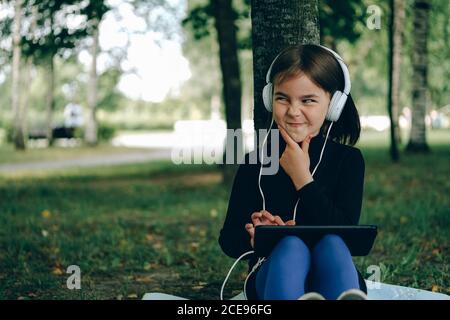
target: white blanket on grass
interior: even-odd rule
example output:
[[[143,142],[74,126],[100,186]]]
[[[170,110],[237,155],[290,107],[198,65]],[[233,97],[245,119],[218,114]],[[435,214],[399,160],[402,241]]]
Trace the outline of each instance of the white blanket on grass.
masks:
[[[368,292],[368,299],[371,300],[450,300],[450,296],[441,293],[437,293],[420,289],[389,284],[374,282],[367,280],[366,281]],[[188,299],[178,296],[156,292],[147,293],[143,296],[142,300],[186,300]],[[229,300],[244,300],[244,295],[240,293]]]

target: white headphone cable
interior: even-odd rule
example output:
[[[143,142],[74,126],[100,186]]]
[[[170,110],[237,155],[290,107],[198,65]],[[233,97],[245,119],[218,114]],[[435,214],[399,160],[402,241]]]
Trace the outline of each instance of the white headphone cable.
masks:
[[[261,160],[261,164],[258,181],[258,184],[261,196],[262,196],[263,204],[263,212],[265,209],[265,197],[261,187],[261,177],[262,169],[264,162],[264,145],[265,145],[274,121],[274,120],[273,116],[272,119],[271,124],[267,133],[263,141],[261,149],[261,157],[260,155]]]
[[[322,159],[323,154],[328,138],[333,122],[331,122],[329,127],[327,133],[324,144],[322,148],[318,162],[314,169],[312,173],[312,175],[313,177]],[[297,209],[297,206],[299,202],[300,198],[298,198],[296,204],[294,208],[293,217],[294,222],[296,218]]]

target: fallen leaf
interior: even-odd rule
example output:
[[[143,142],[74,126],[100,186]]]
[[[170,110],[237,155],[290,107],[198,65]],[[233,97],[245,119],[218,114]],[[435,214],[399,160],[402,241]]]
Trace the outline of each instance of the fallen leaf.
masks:
[[[204,288],[204,286],[193,286],[192,289],[195,290],[199,290]]]
[[[439,290],[439,286],[435,285],[433,285],[431,289],[432,292],[438,292]]]
[[[138,295],[134,293],[133,294],[129,294],[127,297],[129,298],[136,299],[138,298]]]
[[[148,275],[146,276],[135,277],[135,281],[143,283],[149,283],[154,281],[154,279],[152,278],[153,277]]]
[[[41,212],[41,216],[46,219],[49,219],[51,216],[51,212],[48,210],[44,210]]]
[[[146,263],[144,266],[144,270],[148,271],[149,270],[154,270],[160,268],[160,265],[157,263]]]
[[[154,243],[152,247],[157,250],[161,249],[162,247],[162,243],[158,241],[157,243],[156,241],[155,245]]]
[[[191,233],[195,233],[197,229],[197,227],[195,226],[189,226],[188,228],[188,232]]]
[[[438,249],[434,249],[433,251],[432,249],[432,254],[436,256],[440,254],[440,250]]]
[[[211,217],[213,218],[217,217],[218,213],[216,209],[212,208],[214,209],[211,209],[210,214]]]
[[[190,249],[192,252],[196,252],[197,251],[199,247],[199,243],[195,242],[191,242],[193,243],[190,243]]]
[[[64,272],[62,268],[58,266],[54,268],[52,272],[55,275],[60,275],[64,274]]]

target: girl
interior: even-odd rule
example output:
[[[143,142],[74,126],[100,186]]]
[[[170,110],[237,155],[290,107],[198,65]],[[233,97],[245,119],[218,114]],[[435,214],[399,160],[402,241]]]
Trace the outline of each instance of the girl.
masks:
[[[249,274],[243,287],[248,299],[365,299],[367,291],[364,279],[354,266],[350,252],[341,238],[331,234],[325,236],[310,249],[299,237],[288,236],[279,241],[267,259],[263,262],[251,254],[255,225],[358,225],[362,203],[365,164],[360,150],[352,146],[359,140],[360,128],[359,116],[350,94],[350,81],[347,68],[340,57],[333,50],[317,45],[298,45],[285,48],[273,61],[267,75],[267,84],[263,92],[265,107],[272,112],[271,130],[280,130],[276,140],[267,139],[267,144],[278,143],[280,155],[278,172],[274,175],[261,175],[263,156],[262,152],[258,152],[258,164],[249,164],[249,153],[236,173],[230,197],[226,218],[219,237],[219,244],[226,255],[236,258],[246,256],[249,260]]]

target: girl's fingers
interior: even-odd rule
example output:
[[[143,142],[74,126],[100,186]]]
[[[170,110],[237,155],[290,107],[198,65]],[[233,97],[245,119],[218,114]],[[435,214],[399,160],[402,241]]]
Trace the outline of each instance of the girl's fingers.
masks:
[[[261,224],[262,212],[255,212],[251,215],[251,219],[254,226],[259,225]]]
[[[297,143],[291,138],[287,132],[283,127],[279,125],[278,127],[281,134],[283,138],[287,144],[288,145],[294,147],[298,147]]]
[[[288,220],[286,223],[286,225],[290,225],[291,226],[295,225],[297,223],[293,220]]]
[[[275,221],[277,224],[278,225],[285,225],[285,224],[281,218],[277,215],[278,216],[274,216]]]
[[[309,145],[311,140],[311,136],[306,137],[302,142],[302,146],[301,148],[307,155],[309,151]]]
[[[285,225],[285,224],[281,218],[277,215],[275,216],[268,212],[269,211],[264,211],[263,213],[263,217],[264,217],[270,221],[272,225]]]
[[[254,226],[263,225],[276,225],[275,218],[267,211],[261,210],[263,211],[253,213],[252,216],[252,221]]]
[[[251,238],[252,239],[254,238],[254,234],[255,230],[253,225],[249,223],[248,225],[247,223],[245,227]]]
[[[265,210],[264,210],[262,214],[264,218],[265,218],[271,222],[273,223],[275,222],[275,218],[272,214]]]
[[[254,212],[251,216],[252,219],[261,218],[262,216],[262,212],[260,211],[258,212]]]
[[[291,220],[290,220],[289,224],[286,221],[286,223],[282,220],[280,216],[276,215],[272,215],[271,213],[266,210],[262,210],[258,212],[254,212],[251,216],[251,219],[253,224],[253,228],[259,225],[290,225],[295,225],[295,221]]]
[[[260,219],[252,219],[253,226],[256,226],[264,224],[262,220]]]
[[[250,241],[251,247],[254,247],[254,228],[253,224],[249,223],[245,225],[245,227],[250,236]]]

